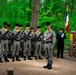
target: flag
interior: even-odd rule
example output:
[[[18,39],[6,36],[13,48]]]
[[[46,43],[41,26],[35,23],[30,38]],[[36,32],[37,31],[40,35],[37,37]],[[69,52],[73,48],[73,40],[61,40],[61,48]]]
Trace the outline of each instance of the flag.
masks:
[[[65,20],[65,27],[67,34],[69,30],[69,20],[68,9],[68,5],[66,8]]]

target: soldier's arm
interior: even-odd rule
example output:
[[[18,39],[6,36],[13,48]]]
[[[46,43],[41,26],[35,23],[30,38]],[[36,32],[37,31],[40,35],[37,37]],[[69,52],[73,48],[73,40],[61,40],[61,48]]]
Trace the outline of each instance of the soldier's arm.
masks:
[[[36,31],[34,34],[34,39],[36,39]]]
[[[24,31],[23,35],[23,39],[26,35],[26,31]]]
[[[0,30],[0,38],[1,36],[1,28]]]
[[[11,31],[11,36],[10,34],[11,38],[12,39],[13,39],[15,35],[14,31]]]
[[[25,35],[25,31],[21,34],[20,38],[21,36],[21,39],[23,39]]]
[[[56,35],[54,31],[53,32],[53,41],[52,46],[54,46],[56,41]]]
[[[46,41],[46,32],[44,32],[44,36],[43,37],[44,39],[42,40]]]
[[[0,36],[1,34],[1,28],[0,30]]]

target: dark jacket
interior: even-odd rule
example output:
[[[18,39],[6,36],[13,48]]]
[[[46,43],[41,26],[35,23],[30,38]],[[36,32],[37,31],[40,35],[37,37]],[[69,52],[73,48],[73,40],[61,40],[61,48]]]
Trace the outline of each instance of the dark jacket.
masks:
[[[62,33],[58,33],[56,39],[57,37],[57,45],[64,45],[64,39],[66,39],[66,35],[64,33],[60,34]]]

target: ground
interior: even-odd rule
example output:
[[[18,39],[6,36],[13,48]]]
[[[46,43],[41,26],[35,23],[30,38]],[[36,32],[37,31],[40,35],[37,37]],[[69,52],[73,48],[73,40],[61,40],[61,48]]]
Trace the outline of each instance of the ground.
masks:
[[[38,60],[32,59],[34,60],[29,60],[23,61],[22,57],[20,62],[17,61],[13,62],[12,63],[11,58],[9,63],[3,62],[5,63],[0,63],[0,75],[6,75],[6,69],[9,68],[13,68],[14,70],[14,75],[76,75],[76,61],[72,60],[64,59],[59,58],[58,60],[55,56],[53,60],[54,61],[53,65],[53,69],[49,70],[48,69],[44,69],[43,66],[46,65],[46,59],[45,58],[42,60]]]

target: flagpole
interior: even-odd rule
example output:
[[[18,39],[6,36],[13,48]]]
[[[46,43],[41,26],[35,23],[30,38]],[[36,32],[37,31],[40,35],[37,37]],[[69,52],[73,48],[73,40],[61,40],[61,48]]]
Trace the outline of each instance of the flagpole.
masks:
[[[66,12],[68,12],[68,5],[66,5]]]

